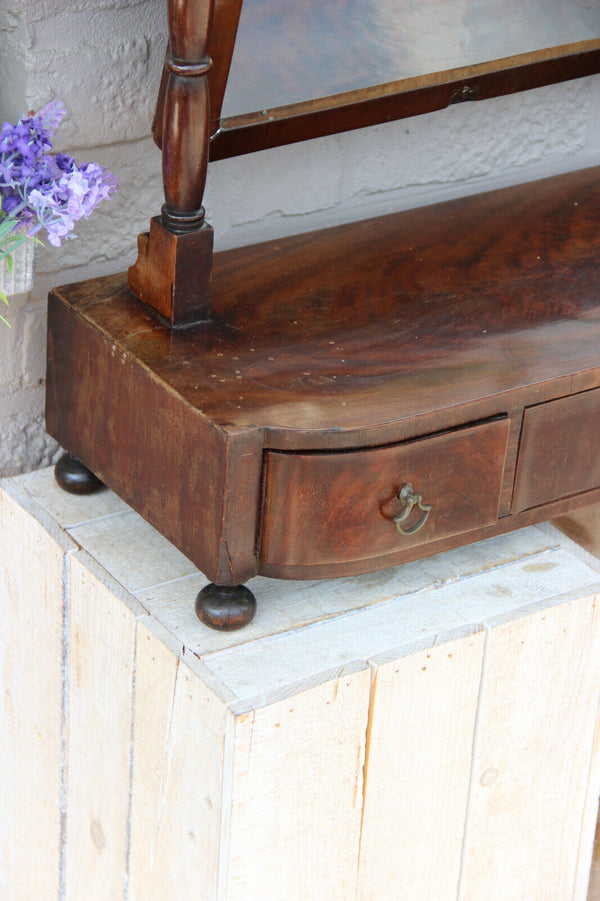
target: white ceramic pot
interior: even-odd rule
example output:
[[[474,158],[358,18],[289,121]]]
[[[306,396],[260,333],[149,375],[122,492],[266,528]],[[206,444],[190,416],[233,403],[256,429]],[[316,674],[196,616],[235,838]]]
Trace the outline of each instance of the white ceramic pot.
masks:
[[[0,261],[0,289],[7,297],[16,294],[28,292],[32,289],[35,272],[35,267],[38,244],[32,240],[26,240],[11,253],[13,261],[13,267],[10,273],[6,260]]]

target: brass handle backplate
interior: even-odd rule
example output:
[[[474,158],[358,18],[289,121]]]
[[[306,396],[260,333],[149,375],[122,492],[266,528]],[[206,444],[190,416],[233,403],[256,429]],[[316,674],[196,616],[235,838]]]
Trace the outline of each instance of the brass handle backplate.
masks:
[[[398,494],[398,499],[404,506],[403,511],[394,518],[393,521],[398,532],[404,535],[412,535],[419,531],[426,524],[433,505],[423,503],[422,495],[415,493],[411,483],[405,483]],[[417,522],[408,528],[403,528],[402,525],[409,517],[414,507],[417,507],[423,514]]]

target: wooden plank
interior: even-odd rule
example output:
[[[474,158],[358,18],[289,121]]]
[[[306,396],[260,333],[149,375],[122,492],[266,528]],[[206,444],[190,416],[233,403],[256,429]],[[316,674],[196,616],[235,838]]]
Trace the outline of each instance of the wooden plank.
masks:
[[[573,899],[577,863],[593,750],[600,685],[600,627],[595,597],[575,597],[570,601],[541,604],[518,619],[513,612],[490,623],[474,755],[473,773],[459,901],[507,901],[530,901],[534,898]]]
[[[3,700],[0,717],[0,894],[9,901],[58,900],[62,880],[61,853],[64,825],[61,819],[61,804],[63,767],[61,730],[63,707],[63,585],[65,557],[75,546],[15,484],[7,481],[0,491],[0,593],[2,604],[2,626],[0,630],[0,652]]]
[[[362,780],[371,673],[363,664],[359,670],[341,672],[338,677],[259,709],[238,713],[235,726],[230,842],[228,853],[229,879],[224,897],[229,901],[246,901],[250,898],[300,900],[323,898],[329,901],[352,901],[356,896],[356,871],[362,802]]]
[[[249,626],[247,642],[212,652],[212,644],[203,645],[204,636],[194,637],[190,623],[182,621],[177,634],[187,646],[202,655],[203,662],[242,699],[255,708],[304,689],[327,679],[321,675],[355,660],[366,661],[421,640],[445,634],[461,627],[485,622],[502,613],[517,615],[518,608],[558,597],[564,591],[592,594],[600,583],[597,560],[579,561],[570,549],[550,539],[545,549],[536,537],[537,530],[526,530],[514,536],[514,540],[498,548],[496,541],[462,549],[458,555],[444,555],[422,562],[418,573],[408,567],[355,580],[354,589],[348,580],[314,584],[315,594],[321,590],[324,610],[336,593],[354,592],[357,600],[361,588],[366,601],[362,608],[332,616],[333,607],[309,628],[294,628],[293,605],[298,586],[274,583],[272,602],[278,597],[281,605],[289,603],[292,608],[288,629],[283,621],[277,634],[263,634]]]
[[[217,901],[218,859],[221,840],[221,799],[226,737],[234,723],[222,700],[195,673],[189,664],[193,662],[163,629],[149,618],[138,623],[131,815],[131,851],[129,901],[147,901],[151,899],[176,899],[180,901]]]
[[[587,897],[587,901],[600,901],[600,819],[597,823],[594,837],[594,825],[598,812],[598,799],[600,795],[600,714],[597,725],[589,784],[585,809],[574,896],[576,901]],[[600,506],[595,505],[556,520],[554,524],[587,552],[595,556],[600,556]]]
[[[579,849],[573,897],[574,901],[582,901],[600,899],[600,869],[598,865],[600,861],[599,853],[600,849],[600,833],[596,842],[595,838],[598,828],[597,824],[598,816],[600,789],[600,710],[597,714],[595,735],[582,823]]]
[[[84,554],[71,557],[69,572],[69,612],[67,638],[68,681],[67,686],[68,771],[66,808],[65,899],[75,901],[84,897],[93,901],[113,901],[124,897],[127,877],[127,853],[133,672],[135,648],[135,609],[128,605],[125,592],[101,570],[96,574],[93,561]]]
[[[428,848],[432,898],[438,901],[457,875],[450,848],[456,842],[467,780],[460,777],[479,673],[463,642],[483,640],[474,623],[489,622],[489,648],[479,714],[461,901],[547,898],[583,901],[589,867],[599,779],[597,716],[600,688],[599,628],[591,594],[597,573],[584,551],[579,561],[568,539],[557,544],[532,529],[500,553],[484,546],[407,568],[391,584],[389,575],[326,586],[344,597],[322,601],[331,618],[304,628],[306,610],[279,621],[280,635],[251,634],[236,648],[207,642],[202,664],[189,649],[203,647],[197,624],[181,620],[176,639],[150,616],[142,615],[128,595],[68,540],[29,495],[11,483],[0,498],[4,582],[0,589],[8,616],[0,634],[8,693],[0,733],[0,793],[4,811],[2,891],[13,901],[108,898],[231,901],[259,897],[355,899],[362,803],[362,764],[367,733],[371,659],[376,675],[371,711],[360,872],[362,901],[386,901],[385,880],[404,854],[403,899],[419,878],[418,851]],[[325,589],[277,585],[272,603],[314,598]],[[474,671],[461,695],[451,675],[469,663]],[[347,591],[357,605],[361,593],[375,605],[344,614]],[[414,853],[401,841],[400,820],[408,821]],[[437,802],[445,829],[434,830],[429,812]],[[72,593],[68,620],[62,614],[70,574]],[[449,797],[436,797],[436,784],[451,780]],[[401,712],[415,721],[402,742]],[[189,594],[186,578],[171,599],[178,603]],[[518,618],[524,599],[539,605]],[[462,649],[445,659],[450,640]],[[407,646],[403,653],[388,650],[400,640]],[[376,862],[376,841],[388,848]],[[415,784],[401,778],[411,765]],[[419,701],[418,686],[433,689]],[[394,790],[405,816],[391,803]],[[369,862],[374,876],[370,886],[365,874]],[[61,746],[60,713],[66,714]],[[400,583],[409,594],[396,597]],[[466,631],[447,636],[463,623]],[[377,899],[374,885],[385,885]]]
[[[372,693],[359,871],[359,901],[398,899],[404,901],[456,901],[471,768],[472,747],[485,635],[481,630],[406,649],[402,656],[379,665],[374,661],[374,684]]]
[[[600,901],[600,821],[595,831],[596,833],[594,843],[593,855],[587,899],[587,901]]]

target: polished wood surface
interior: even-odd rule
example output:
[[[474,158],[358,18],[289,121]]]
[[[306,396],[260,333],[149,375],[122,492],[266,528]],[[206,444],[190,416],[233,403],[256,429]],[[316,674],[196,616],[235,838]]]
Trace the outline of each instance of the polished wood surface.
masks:
[[[195,611],[200,621],[211,628],[220,631],[234,631],[250,623],[254,617],[257,605],[255,597],[245,585],[225,586],[219,586],[209,582],[197,595],[195,605]]]
[[[150,231],[138,236],[138,258],[129,271],[129,288],[173,327],[204,318],[208,313],[213,241],[212,230],[206,221],[202,203],[207,171],[210,129],[210,97],[208,76],[213,64],[209,53],[216,0],[167,0],[169,40],[154,125],[156,136],[162,147],[163,184],[165,201],[160,216],[151,222]],[[224,68],[228,63],[227,45],[232,49],[235,36],[236,4],[233,0],[225,6],[220,4],[218,22],[224,29],[215,46],[223,52],[217,73],[217,90],[224,86]]]
[[[497,519],[508,432],[508,420],[504,418],[387,447],[341,453],[306,454],[273,452],[267,454],[264,479],[265,502],[262,525],[261,559],[265,564],[305,566],[389,557],[394,552],[494,523]],[[398,532],[393,519],[406,512],[400,498],[404,485],[410,485],[430,509],[425,514],[415,506],[401,527],[407,532]]]
[[[183,400],[180,394],[122,348],[117,334],[132,322],[127,310],[115,319],[117,345],[104,328],[88,321],[84,309],[79,312],[51,299],[49,306],[48,380],[46,402],[46,425],[51,434],[61,435],[60,443],[89,468],[186,554],[215,582],[244,581],[256,572],[254,544],[259,504],[261,469],[261,435],[254,429],[240,429],[228,434],[211,422],[197,409]],[[138,327],[154,328],[154,316],[124,291],[121,296],[134,302],[142,316],[136,318]]]
[[[77,495],[86,495],[95,492],[104,488],[102,482],[88,469],[70,454],[65,452],[58,460],[54,468],[54,473],[56,481],[61,488],[69,493]]]
[[[209,100],[207,75],[212,65],[208,52],[213,13],[214,0],[168,0],[169,48],[165,65],[169,73],[166,86],[163,115],[162,144],[163,181],[165,196],[163,219],[166,225],[187,230],[201,224],[204,214],[202,203],[206,175],[209,128]]]
[[[585,490],[591,489],[600,484],[600,442],[598,438],[598,429],[600,422],[600,390],[596,389],[529,408],[525,413],[522,437],[522,449],[517,473],[513,508],[516,512]]]
[[[580,378],[581,389],[597,386],[599,308],[595,282],[600,181],[598,172],[584,171],[547,181],[216,254],[212,280],[212,306],[215,319],[191,329],[172,332],[146,315],[124,290],[122,277],[92,281],[69,289],[70,303],[82,304],[103,328],[119,321],[122,347],[167,380],[174,380],[183,397],[219,425],[245,428],[260,423],[269,447],[342,447],[393,442],[399,427],[406,438],[420,434],[418,420],[435,413],[442,428],[461,423],[458,403],[479,403],[482,411],[494,396],[510,389],[518,406],[520,389],[537,383],[540,400],[545,400],[548,379],[564,378],[564,393],[570,393],[572,372],[587,370]]]
[[[161,217],[156,217],[150,222],[150,232],[138,235],[138,258],[128,272],[128,284],[130,291],[159,315],[171,327],[179,326],[207,318],[210,312],[210,279],[213,255],[213,229],[205,220],[198,229],[182,233],[177,233],[166,227]]]
[[[209,53],[212,64],[208,81],[209,93],[210,121],[209,131],[212,136],[220,126],[222,105],[235,43],[242,4],[242,0],[214,0],[212,23],[209,36]],[[169,74],[166,62],[163,71],[156,106],[156,112],[152,126],[153,137],[158,146],[162,147],[163,121],[163,114]]]
[[[600,168],[431,207],[217,254],[213,272],[213,318],[184,330],[172,330],[128,292],[123,276],[113,276],[60,288],[50,297],[47,426],[53,436],[185,552],[214,583],[235,584],[257,572],[289,578],[325,577],[377,569],[559,514],[600,499],[600,480],[588,478],[589,455],[583,455],[561,497],[511,515],[511,500],[516,466],[536,466],[522,459],[521,422],[533,406],[562,399],[569,405],[600,386],[600,300],[597,271],[600,212]],[[304,492],[316,490],[319,451],[372,453],[417,438],[427,458],[427,437],[495,417],[502,417],[502,449],[489,447],[491,471],[473,455],[473,504],[483,518],[470,531],[451,535],[442,530],[425,542],[391,551],[373,546],[369,557],[310,562],[297,543],[295,563],[261,557],[261,548],[287,545],[285,505],[271,534],[269,520],[278,498],[269,496],[268,453],[276,450],[316,456]],[[493,502],[500,518],[489,523],[490,483],[485,473],[493,472]],[[339,546],[351,540],[341,528]]]

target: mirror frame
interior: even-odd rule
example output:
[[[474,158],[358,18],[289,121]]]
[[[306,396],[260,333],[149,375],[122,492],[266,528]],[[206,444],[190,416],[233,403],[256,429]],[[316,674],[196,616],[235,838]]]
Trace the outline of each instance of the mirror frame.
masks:
[[[169,39],[153,129],[156,142],[161,147],[164,197],[161,215],[152,219],[149,231],[138,236],[138,261],[129,269],[128,282],[130,290],[174,327],[189,324],[210,316],[210,278],[214,236],[202,205],[209,159],[216,160],[426,113],[457,103],[509,94],[600,72],[600,37],[466,67],[444,71],[222,120],[221,111],[243,0],[167,0]]]
[[[469,66],[431,73],[283,106],[221,119],[221,111],[235,44],[243,0],[212,0],[213,12],[209,49],[212,66],[208,76],[210,100],[209,159],[217,160],[418,115],[442,109],[459,102],[488,99],[600,73],[600,37],[533,51]],[[162,127],[168,69],[164,66],[152,131],[157,145],[162,148]]]
[[[433,73],[299,103],[222,119],[211,139],[210,159],[215,160],[383,123],[439,110],[459,102],[487,99],[565,81],[600,72],[600,37],[586,41],[545,49],[470,66]]]

